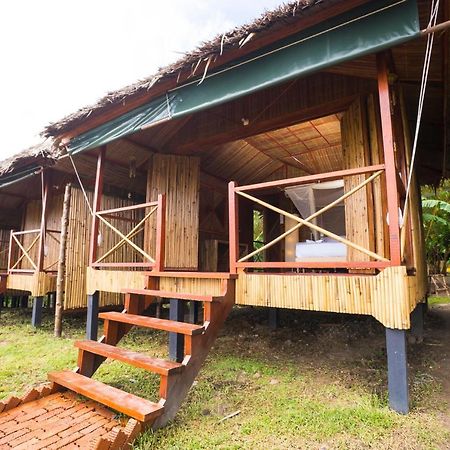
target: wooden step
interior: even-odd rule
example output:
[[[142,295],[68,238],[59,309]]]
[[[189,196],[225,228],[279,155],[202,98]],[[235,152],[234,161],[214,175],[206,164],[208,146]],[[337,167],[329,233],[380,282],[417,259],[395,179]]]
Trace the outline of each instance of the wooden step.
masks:
[[[203,326],[187,323],[156,318],[117,312],[106,312],[98,314],[100,319],[130,324],[133,325],[167,331],[187,335],[196,335],[201,334],[205,331]]]
[[[146,272],[143,272],[145,276],[154,277],[160,277],[183,278],[192,278],[215,279],[236,279],[239,275],[226,272],[199,272],[193,271],[189,272],[185,271],[165,271],[161,272],[155,271],[150,271]]]
[[[210,302],[215,301],[220,301],[223,297],[217,297],[209,295],[199,295],[187,293],[177,293],[157,290],[143,289],[123,289],[121,293],[128,294],[132,294],[148,296],[152,296],[171,299],[187,300],[192,301]]]
[[[141,422],[146,422],[161,415],[163,411],[163,406],[113,387],[71,371],[62,371],[58,372],[52,372],[48,374],[48,379],[53,382],[109,407],[125,414]]]
[[[114,346],[90,340],[84,340],[82,341],[76,341],[74,345],[78,348],[88,352],[108,358],[116,360],[165,376],[181,370],[184,366],[179,363],[157,358],[153,358],[141,353],[132,351]]]

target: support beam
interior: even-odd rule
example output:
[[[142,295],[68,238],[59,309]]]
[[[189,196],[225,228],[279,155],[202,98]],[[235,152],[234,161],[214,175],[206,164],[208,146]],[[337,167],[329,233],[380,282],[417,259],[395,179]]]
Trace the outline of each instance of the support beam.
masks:
[[[389,406],[398,413],[406,415],[409,411],[409,399],[408,376],[407,351],[406,340],[406,330],[401,330],[386,328],[386,345],[387,351],[388,381]]]
[[[279,312],[280,312],[279,308],[269,308],[269,327],[272,329],[277,329],[279,324]]]
[[[93,294],[87,296],[87,310],[86,333],[86,339],[91,340],[97,340],[98,332],[98,320],[99,298],[99,292],[97,291]]]
[[[200,305],[198,301],[191,301],[189,307],[189,319],[190,323],[196,324],[198,322],[199,318],[199,307]]]
[[[101,209],[101,202],[103,190],[103,184],[104,164],[105,160],[106,146],[102,146],[99,151],[97,162],[96,178],[94,194],[94,199],[92,208],[94,214],[92,222],[92,227],[90,247],[90,256],[89,260],[90,264],[97,260],[98,234],[99,232],[99,220],[95,213]]]
[[[178,333],[170,332],[169,335],[169,358],[174,361],[181,362],[184,356],[184,336]],[[170,309],[169,316],[170,320],[182,322],[184,321],[184,308],[185,304],[183,300],[174,299],[170,299]]]
[[[41,219],[39,241],[39,245],[37,265],[37,269],[39,272],[43,271],[44,259],[44,249],[46,237],[47,215],[47,209],[49,198],[50,174],[46,171],[41,171],[42,189],[42,198],[41,215]]]
[[[32,319],[32,326],[35,327],[40,327],[42,322],[42,316],[43,300],[43,296],[33,297]]]
[[[399,266],[401,263],[400,238],[399,219],[399,207],[397,183],[397,173],[395,159],[391,110],[390,95],[388,77],[388,57],[386,53],[378,53],[377,57],[378,87],[383,144],[387,195],[387,207],[389,218],[389,238],[390,258],[392,266]]]
[[[28,296],[22,296],[21,299],[21,308],[27,308],[28,306]]]
[[[415,308],[411,313],[411,318],[410,341],[412,343],[419,343],[423,342],[424,320],[426,305],[425,303],[418,303]]]
[[[236,264],[238,259],[239,253],[239,218],[238,199],[235,191],[236,183],[232,181],[228,186],[228,193],[229,207],[228,211],[229,225],[229,272],[234,274],[237,273],[237,269]]]

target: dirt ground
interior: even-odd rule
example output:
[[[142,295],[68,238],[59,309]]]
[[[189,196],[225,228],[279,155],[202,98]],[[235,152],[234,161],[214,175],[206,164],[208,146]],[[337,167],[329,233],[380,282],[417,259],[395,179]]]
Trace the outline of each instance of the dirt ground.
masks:
[[[440,305],[434,305],[429,311],[427,316],[424,345],[424,349],[428,354],[432,362],[431,373],[441,387],[440,391],[438,395],[442,410],[440,416],[446,428],[450,431],[450,304],[442,304]],[[450,449],[450,442],[443,448]]]
[[[372,317],[287,310],[281,310],[278,329],[268,327],[268,310],[263,308],[236,307],[228,319],[193,387],[173,423],[154,433],[145,433],[134,445],[134,449],[180,449],[187,450],[212,449],[348,449],[407,450],[450,449],[450,303],[431,306],[425,320],[424,342],[408,345],[409,377],[411,389],[411,412],[407,417],[396,414],[387,409],[387,378],[385,328]],[[64,339],[57,340],[52,337],[53,319],[51,311],[46,311],[42,328],[38,330],[29,327],[30,310],[4,310],[0,319],[0,396],[19,395],[31,384],[43,382],[48,371],[74,367],[77,355],[72,341],[84,336],[84,315],[67,315],[64,320]],[[145,372],[117,362],[108,362],[102,366],[96,376],[99,380],[140,396],[151,399],[157,392],[157,382]],[[163,358],[167,356],[167,336],[163,333],[137,328],[124,338],[123,347]],[[237,415],[223,421],[225,417],[237,411]]]

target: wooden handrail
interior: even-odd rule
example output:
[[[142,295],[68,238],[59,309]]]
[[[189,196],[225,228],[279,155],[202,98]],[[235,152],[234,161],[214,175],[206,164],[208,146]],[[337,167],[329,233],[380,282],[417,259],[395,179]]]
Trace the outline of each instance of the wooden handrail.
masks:
[[[39,229],[35,229],[31,230],[27,230],[11,232],[13,236],[17,236],[22,235],[35,233],[39,233],[42,231]]]
[[[327,173],[279,180],[235,187],[237,193],[241,192],[271,188],[292,186],[319,182],[327,180],[328,181],[340,179],[349,176],[364,174],[386,169],[384,164],[379,164],[377,165],[367,166],[358,168],[341,170]]]
[[[151,207],[157,207],[158,205],[158,201],[153,201],[155,202],[150,202],[139,204],[122,207],[111,209],[99,211],[96,212],[96,214],[101,215],[108,214],[112,214],[120,212],[127,211],[144,208]]]

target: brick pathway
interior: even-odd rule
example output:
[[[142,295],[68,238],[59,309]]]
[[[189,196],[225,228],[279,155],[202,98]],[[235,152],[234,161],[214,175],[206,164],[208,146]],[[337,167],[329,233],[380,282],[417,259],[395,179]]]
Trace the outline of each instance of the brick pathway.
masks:
[[[19,449],[33,450],[38,449],[88,449],[93,441],[97,440],[100,436],[105,437],[114,428],[122,428],[120,423],[115,418],[115,413],[99,404],[89,400],[81,400],[79,396],[71,392],[63,392],[50,395],[35,401],[23,404],[0,415],[0,450]]]

